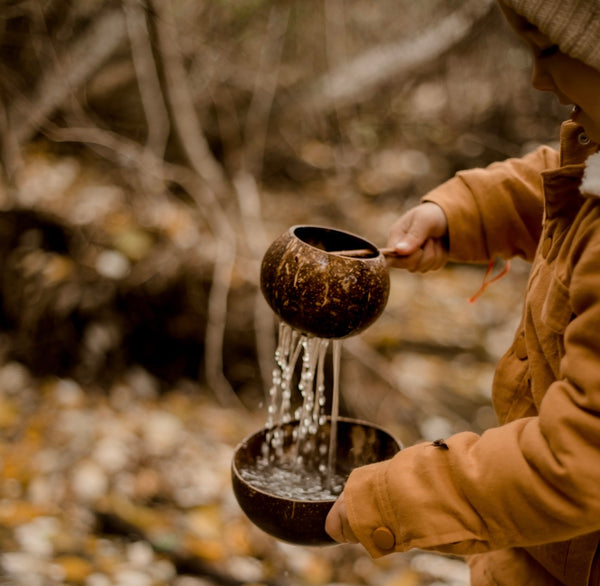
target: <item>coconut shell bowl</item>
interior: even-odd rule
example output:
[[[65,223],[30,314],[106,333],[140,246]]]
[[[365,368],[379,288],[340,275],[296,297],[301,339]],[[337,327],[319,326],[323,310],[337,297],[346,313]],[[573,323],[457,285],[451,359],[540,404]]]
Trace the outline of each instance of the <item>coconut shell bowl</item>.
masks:
[[[268,489],[258,487],[248,480],[247,472],[254,469],[257,461],[263,456],[268,430],[264,428],[248,437],[237,446],[233,457],[231,471],[234,494],[244,513],[256,526],[277,539],[294,544],[313,546],[332,545],[333,541],[325,531],[325,520],[337,497],[332,495],[318,500],[306,500],[274,494]],[[400,445],[391,435],[381,428],[363,421],[340,417],[337,421],[337,446],[335,462],[335,476],[342,479],[341,491],[346,479],[354,468],[390,458],[400,450]],[[283,450],[287,453],[295,448],[294,431],[299,424],[296,420],[279,427],[283,433]],[[326,424],[319,426],[317,445],[328,445],[331,427],[329,418]]]
[[[284,322],[302,333],[322,338],[337,339],[354,335],[362,331],[374,322],[384,310],[389,295],[390,281],[384,254],[370,242],[351,233],[326,227],[304,225],[291,227],[272,243],[263,257],[260,277],[262,293],[275,314]]]

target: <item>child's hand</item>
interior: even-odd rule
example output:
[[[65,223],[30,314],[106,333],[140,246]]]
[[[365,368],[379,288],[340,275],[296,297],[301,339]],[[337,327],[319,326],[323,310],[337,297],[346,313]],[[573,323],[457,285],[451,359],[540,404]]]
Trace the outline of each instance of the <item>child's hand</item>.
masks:
[[[344,495],[343,492],[335,502],[326,519],[325,530],[335,541],[342,543],[358,543],[358,540],[350,526],[348,521],[344,499]]]
[[[413,208],[399,218],[392,226],[388,240],[388,248],[393,248],[399,256],[391,255],[387,256],[388,264],[393,267],[406,269],[412,272],[425,272],[438,269],[444,266],[448,259],[448,253],[442,239],[447,235],[448,229],[447,219],[444,212],[438,205],[431,202],[426,202]]]

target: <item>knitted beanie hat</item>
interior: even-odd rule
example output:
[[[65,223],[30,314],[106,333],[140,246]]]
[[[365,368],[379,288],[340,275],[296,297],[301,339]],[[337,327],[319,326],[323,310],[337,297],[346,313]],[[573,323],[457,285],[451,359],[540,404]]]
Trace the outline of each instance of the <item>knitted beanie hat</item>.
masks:
[[[524,17],[558,46],[563,53],[575,58],[600,71],[600,0],[502,0],[505,4]]]

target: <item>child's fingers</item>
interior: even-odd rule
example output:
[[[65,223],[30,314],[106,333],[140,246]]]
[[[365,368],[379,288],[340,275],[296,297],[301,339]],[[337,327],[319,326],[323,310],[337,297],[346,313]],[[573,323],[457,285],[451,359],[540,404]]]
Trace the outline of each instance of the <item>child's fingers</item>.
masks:
[[[423,248],[423,252],[418,269],[419,272],[426,272],[440,269],[446,264],[448,256],[447,252],[441,241],[438,239],[429,239],[425,244]]]
[[[355,543],[359,542],[350,526],[346,513],[343,495],[343,493],[334,504],[326,519],[325,528],[326,532],[336,541],[340,543]]]
[[[422,257],[423,257],[423,250],[419,248],[417,251],[409,255],[402,256],[400,255],[392,255],[386,256],[388,266],[407,270],[411,272],[418,272]]]
[[[447,252],[439,239],[428,239],[423,245],[410,255],[403,256],[399,255],[387,255],[388,266],[407,270],[411,272],[426,272],[439,269],[445,265],[447,261]]]
[[[342,523],[342,518],[338,511],[337,501],[333,506],[328,515],[326,519],[325,529],[329,536],[335,541],[341,543],[345,542]]]

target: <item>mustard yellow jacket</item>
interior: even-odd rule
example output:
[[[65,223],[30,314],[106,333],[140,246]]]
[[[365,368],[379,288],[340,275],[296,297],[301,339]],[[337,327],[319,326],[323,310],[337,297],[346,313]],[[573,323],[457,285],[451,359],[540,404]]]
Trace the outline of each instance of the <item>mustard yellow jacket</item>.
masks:
[[[466,431],[445,439],[445,445],[422,443],[406,448],[391,460],[360,468],[352,472],[344,492],[350,525],[372,557],[418,548],[469,556],[473,586],[494,585],[519,586],[567,584],[571,586],[586,586],[600,535],[600,157],[598,144],[591,143],[578,125],[570,121],[562,124],[560,153],[545,146],[526,156],[461,173],[423,198],[441,205],[448,217],[451,260],[482,263],[499,256],[507,259],[518,255],[532,262],[521,322],[512,345],[497,366],[493,387],[493,401],[499,424],[480,435]]]

